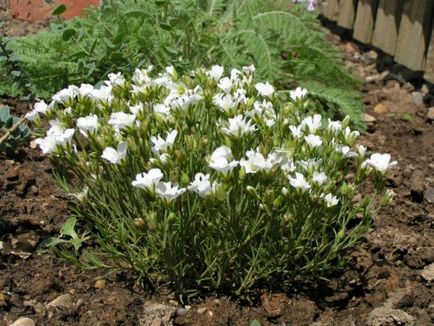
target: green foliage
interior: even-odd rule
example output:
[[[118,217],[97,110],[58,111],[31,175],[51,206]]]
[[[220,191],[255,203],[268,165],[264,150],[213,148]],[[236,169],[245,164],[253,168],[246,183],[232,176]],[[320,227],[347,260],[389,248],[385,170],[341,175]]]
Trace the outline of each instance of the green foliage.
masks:
[[[239,67],[254,63],[258,68],[258,77],[269,80],[279,87],[299,85],[313,90],[316,96],[337,109],[341,116],[349,114],[355,124],[361,126],[361,102],[359,92],[359,81],[348,73],[343,67],[341,58],[335,49],[325,41],[315,15],[304,10],[301,6],[289,5],[288,1],[236,0],[123,0],[102,1],[100,8],[90,10],[85,18],[77,18],[70,22],[54,24],[52,30],[23,38],[17,38],[10,45],[31,75],[32,89],[39,97],[47,98],[64,86],[86,82],[96,84],[105,78],[109,72],[120,71],[128,75],[137,67],[152,64],[159,70],[171,64],[180,72],[187,72],[198,66],[217,64]],[[0,93],[13,92],[10,88],[0,85]]]
[[[28,141],[31,134],[29,128],[25,125],[21,124],[21,125],[11,132],[11,133],[3,143],[0,143],[0,152],[11,152],[15,151],[18,146]],[[2,136],[18,122],[21,118],[11,115],[9,107],[2,107],[0,110],[0,137]]]
[[[6,94],[10,96],[17,96],[22,95],[21,100],[31,100],[33,96],[30,90],[31,83],[27,71],[23,67],[22,63],[18,57],[8,46],[10,40],[6,37],[0,36],[0,90],[2,94]],[[2,26],[2,22],[0,22],[0,30]]]
[[[255,82],[252,67],[231,71],[230,77],[223,77],[223,67],[212,66],[211,70],[199,69],[184,76],[171,69],[158,75],[150,69],[137,70],[132,78],[125,78],[121,75],[111,75],[103,89],[71,87],[59,92],[43,114],[43,121],[52,121],[50,129],[37,141],[43,152],[49,154],[55,168],[57,179],[76,199],[72,208],[74,219],[63,228],[61,237],[51,242],[62,256],[86,268],[132,269],[141,279],[153,284],[170,284],[183,298],[211,291],[249,297],[258,286],[280,287],[325,276],[344,266],[346,252],[357,244],[370,228],[373,213],[390,199],[389,193],[378,206],[372,199],[382,192],[382,183],[388,168],[397,162],[390,162],[390,155],[374,154],[366,160],[366,148],[355,145],[359,133],[348,128],[349,120],[330,121],[321,117],[306,91],[299,88],[289,92],[290,101],[285,99],[284,93],[275,93],[271,84]],[[369,196],[362,196],[359,189],[365,184],[372,190]],[[34,123],[44,126],[39,117]]]

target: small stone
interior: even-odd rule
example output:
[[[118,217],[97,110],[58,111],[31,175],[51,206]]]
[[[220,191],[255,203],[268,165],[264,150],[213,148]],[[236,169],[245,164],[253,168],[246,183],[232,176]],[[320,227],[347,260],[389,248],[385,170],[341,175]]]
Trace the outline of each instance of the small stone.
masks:
[[[363,120],[368,124],[372,124],[376,122],[376,118],[373,116],[365,113],[363,116]]]
[[[393,309],[389,307],[381,307],[375,309],[369,314],[367,322],[367,326],[374,326],[397,325],[402,325],[411,326],[415,325],[415,318],[408,314],[402,310],[397,309]]]
[[[6,295],[1,292],[0,293],[0,307],[6,305],[7,297]]]
[[[56,308],[61,308],[70,309],[74,307],[74,304],[73,299],[71,295],[67,293],[68,294],[64,294],[58,297],[46,305],[47,308],[53,307]]]
[[[213,316],[213,312],[212,311],[208,311],[208,314],[212,317]]]
[[[206,312],[207,310],[207,309],[203,307],[204,308],[201,308],[197,309],[197,312],[198,314],[202,314]]]
[[[411,83],[407,82],[402,86],[402,89],[408,91],[408,92],[412,92],[416,89],[415,88]]]
[[[29,193],[34,196],[38,195],[38,190],[39,190],[37,186],[36,185],[32,185],[29,189]]]
[[[427,202],[431,204],[433,204],[434,202],[434,188],[431,187],[430,186],[424,194],[424,197]]]
[[[427,118],[430,121],[434,121],[434,107],[432,107],[428,109]]]
[[[35,326],[35,322],[31,319],[26,317],[20,317],[14,322],[9,326]]]
[[[38,145],[37,144],[35,140],[32,140],[29,145],[31,149],[36,149]]]
[[[390,110],[382,103],[378,103],[374,108],[374,112],[378,114],[382,114],[387,112]]]
[[[423,84],[421,88],[421,92],[424,94],[428,94],[430,91],[429,86],[427,84]]]
[[[176,314],[179,316],[183,316],[187,314],[189,310],[190,309],[180,308],[176,310]]]
[[[169,325],[178,310],[175,307],[168,305],[161,304],[153,302],[146,302],[143,307],[143,312],[138,321],[138,325],[143,326],[160,326]]]
[[[429,282],[430,282],[434,281],[434,263],[432,263],[424,268],[421,273],[422,278]]]
[[[411,93],[413,101],[416,105],[424,105],[424,99],[423,101],[424,95],[422,92],[413,92]]]
[[[99,289],[103,289],[105,288],[107,283],[106,281],[107,280],[103,278],[98,278],[95,282],[94,284],[94,288]]]

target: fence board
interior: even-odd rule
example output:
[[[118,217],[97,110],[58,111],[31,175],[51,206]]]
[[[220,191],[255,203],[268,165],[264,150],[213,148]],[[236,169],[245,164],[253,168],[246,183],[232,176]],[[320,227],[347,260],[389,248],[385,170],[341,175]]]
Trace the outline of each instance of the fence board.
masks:
[[[340,0],[329,0],[325,3],[323,3],[322,10],[323,15],[327,18],[332,21],[336,21],[338,14],[340,2]],[[344,1],[346,0],[342,0]]]
[[[431,40],[427,56],[426,64],[425,69],[425,73],[424,78],[428,81],[432,83],[434,83],[434,19],[433,17]]]
[[[372,40],[372,44],[387,53],[393,56],[395,52],[396,45],[401,18],[403,6],[403,0],[380,0],[378,8],[374,31]]]
[[[354,25],[354,22],[357,4],[357,0],[343,0],[339,2],[341,3],[341,9],[339,13],[337,24],[342,27],[349,29],[352,29]]]
[[[395,60],[409,68],[415,70],[423,70],[425,60],[424,56],[428,45],[428,36],[431,26],[428,26],[432,15],[433,4],[434,0],[413,0],[404,2],[403,15],[400,26],[396,47]]]
[[[361,42],[369,44],[371,42],[372,38],[373,31],[376,13],[377,6],[378,4],[378,0],[360,0],[358,3],[356,19],[354,26],[354,30],[353,37]]]

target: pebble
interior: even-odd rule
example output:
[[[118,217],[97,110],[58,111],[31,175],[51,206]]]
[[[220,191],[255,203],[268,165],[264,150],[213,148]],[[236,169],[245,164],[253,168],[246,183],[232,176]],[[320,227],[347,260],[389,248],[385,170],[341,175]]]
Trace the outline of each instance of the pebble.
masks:
[[[31,319],[26,317],[20,317],[14,322],[9,326],[35,326],[35,322]]]
[[[372,124],[376,122],[376,118],[373,116],[365,113],[363,116],[364,123],[365,122],[369,124]]]
[[[388,112],[389,110],[387,106],[382,103],[378,103],[374,108],[374,112],[378,114],[382,114]]]
[[[47,308],[53,307],[58,308],[63,308],[70,309],[74,307],[74,304],[73,299],[71,295],[67,293],[68,294],[64,294],[58,297],[46,305]]]
[[[429,282],[430,282],[434,281],[434,263],[431,264],[425,267],[421,273],[422,278]]]
[[[105,288],[107,283],[106,281],[107,280],[103,278],[98,278],[95,282],[94,284],[94,288],[99,289],[103,289]]]
[[[179,316],[183,316],[187,314],[189,310],[190,309],[180,308],[176,310],[176,314]]]
[[[411,93],[413,101],[416,105],[424,105],[424,99],[423,101],[424,95],[422,92],[413,92]]]
[[[412,92],[416,89],[415,88],[411,83],[407,82],[403,85],[402,84],[402,89],[408,91],[408,92]]]
[[[202,314],[206,312],[207,310],[207,308],[199,308],[198,310],[197,308],[197,313],[200,314]]]
[[[424,196],[425,199],[428,203],[433,204],[434,202],[434,188],[430,187],[429,187],[425,193]]]

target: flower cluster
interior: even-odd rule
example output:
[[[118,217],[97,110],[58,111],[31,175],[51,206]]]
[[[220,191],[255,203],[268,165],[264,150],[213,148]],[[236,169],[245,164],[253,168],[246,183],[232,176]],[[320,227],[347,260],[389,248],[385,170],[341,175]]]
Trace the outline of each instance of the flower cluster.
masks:
[[[335,121],[315,113],[310,103],[308,90],[300,88],[287,92],[279,92],[268,82],[255,81],[253,66],[230,70],[226,76],[223,67],[216,65],[207,70],[203,68],[181,77],[171,66],[161,73],[154,73],[153,68],[137,69],[131,79],[119,74],[111,74],[103,86],[98,88],[90,85],[70,86],[54,95],[51,103],[39,102],[26,117],[41,126],[41,115],[49,121],[50,127],[45,136],[36,140],[44,154],[49,154],[55,165],[75,174],[81,189],[84,220],[95,224],[99,238],[108,233],[117,238],[116,227],[135,234],[136,225],[126,221],[136,221],[140,215],[140,232],[156,232],[143,237],[148,248],[177,251],[196,250],[193,254],[204,267],[194,267],[214,280],[213,267],[220,265],[203,253],[214,250],[218,259],[242,263],[257,247],[280,243],[285,252],[276,252],[269,248],[277,271],[309,266],[304,257],[332,259],[340,250],[361,237],[366,230],[370,214],[369,201],[354,201],[362,183],[371,180],[379,187],[388,169],[396,164],[388,154],[373,153],[368,159],[366,147],[356,145],[359,133],[350,129],[349,120]],[[349,231],[348,224],[357,214],[365,216],[357,226]],[[148,263],[163,264],[164,255],[157,259],[151,255]],[[280,259],[289,253],[295,259]],[[97,228],[104,224],[108,227],[100,232]],[[253,251],[245,250],[246,244],[252,245]],[[317,246],[331,252],[315,251]],[[136,239],[131,235],[118,240]],[[236,247],[228,249],[227,242]]]

